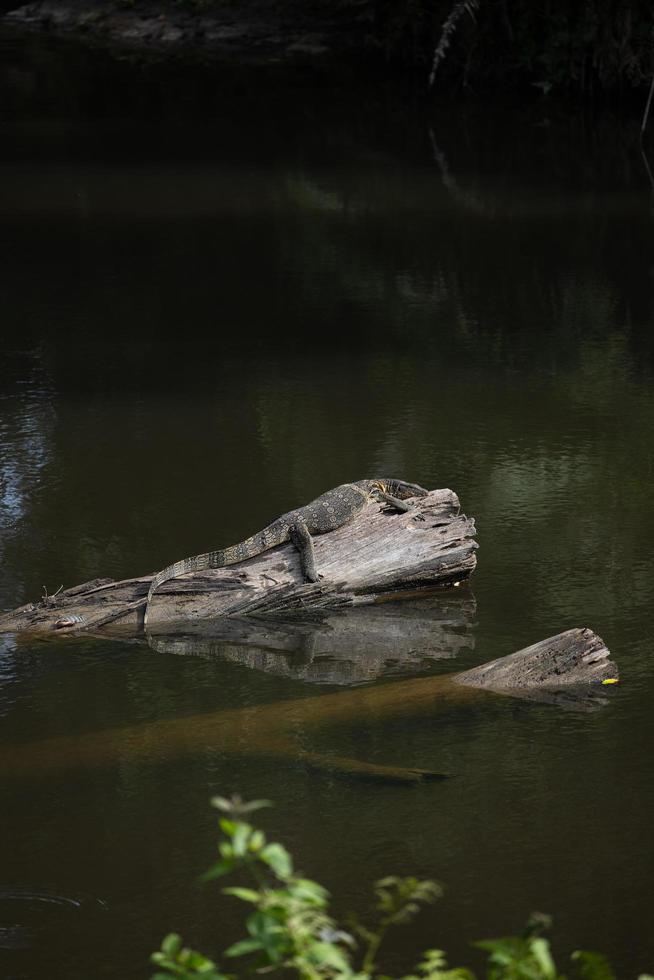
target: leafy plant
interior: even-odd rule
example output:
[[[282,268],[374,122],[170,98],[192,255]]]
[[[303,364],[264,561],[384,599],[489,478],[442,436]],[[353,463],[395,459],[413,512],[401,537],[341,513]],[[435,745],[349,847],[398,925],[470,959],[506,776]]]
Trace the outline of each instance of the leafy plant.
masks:
[[[247,935],[223,952],[228,961],[246,957],[246,972],[268,973],[279,971],[290,972],[306,980],[373,980],[392,980],[378,971],[378,953],[389,928],[409,923],[425,904],[432,903],[443,895],[439,884],[410,877],[386,877],[375,884],[374,922],[370,925],[354,921],[350,932],[340,928],[328,912],[329,893],[316,882],[295,873],[290,853],[279,843],[268,841],[264,832],[248,822],[249,815],[271,804],[264,800],[245,802],[237,798],[214,797],[211,804],[222,813],[219,822],[223,836],[218,845],[219,859],[203,877],[206,882],[236,872],[245,872],[253,887],[231,886],[222,890],[251,907],[245,923]],[[566,980],[557,970],[548,942],[541,934],[550,924],[548,916],[533,914],[522,935],[476,942],[476,947],[487,952],[487,980]],[[160,970],[151,980],[234,980],[235,974],[226,972],[201,953],[183,946],[182,938],[174,933],[167,935],[152,960]],[[474,973],[465,967],[448,968],[443,950],[431,949],[425,952],[414,973],[399,980],[476,980]],[[616,980],[612,970],[603,955],[579,950],[571,956],[579,980]],[[638,980],[654,980],[651,976],[641,976]]]

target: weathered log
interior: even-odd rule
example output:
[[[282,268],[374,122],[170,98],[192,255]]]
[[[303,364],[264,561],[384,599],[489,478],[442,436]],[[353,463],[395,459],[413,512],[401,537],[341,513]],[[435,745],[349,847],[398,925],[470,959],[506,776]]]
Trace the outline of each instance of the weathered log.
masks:
[[[210,618],[242,616],[299,616],[378,601],[382,597],[456,585],[470,576],[476,565],[475,521],[461,514],[458,498],[451,490],[442,489],[414,499],[408,513],[390,513],[380,504],[370,504],[346,525],[314,539],[316,566],[323,579],[318,583],[304,583],[297,552],[289,543],[237,565],[200,573],[191,573],[164,583],[153,598],[148,617],[148,632],[168,632],[172,624]],[[0,616],[0,632],[70,630],[79,629],[133,636],[142,631],[143,607],[131,608],[147,595],[152,575],[120,581],[96,580]]]
[[[82,766],[89,767],[128,762],[150,757],[163,758],[216,750],[237,755],[259,755],[289,761],[343,775],[403,783],[418,783],[428,779],[442,778],[442,774],[410,767],[372,765],[360,760],[309,751],[295,740],[299,732],[303,738],[313,730],[357,722],[369,726],[403,716],[433,715],[439,705],[459,704],[490,697],[494,693],[531,698],[538,692],[578,690],[579,686],[604,692],[603,681],[618,679],[618,671],[602,641],[590,629],[573,629],[477,669],[439,677],[422,677],[364,687],[303,699],[158,722],[138,726],[6,747],[0,757],[0,776],[22,777]],[[537,675],[544,687],[532,686]]]
[[[604,643],[591,629],[571,629],[512,654],[455,675],[456,683],[473,687],[505,692],[520,691],[524,689],[545,688],[600,682],[618,675],[610,673],[616,669],[609,659],[609,652]]]

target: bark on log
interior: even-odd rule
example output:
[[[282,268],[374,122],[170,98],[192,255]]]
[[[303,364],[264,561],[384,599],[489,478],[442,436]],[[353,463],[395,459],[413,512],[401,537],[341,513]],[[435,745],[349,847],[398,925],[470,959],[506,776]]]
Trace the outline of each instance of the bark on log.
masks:
[[[587,699],[593,691],[605,693],[602,681],[618,679],[618,671],[601,639],[589,629],[573,629],[479,668],[447,676],[414,678],[302,699],[157,722],[126,728],[1,748],[0,776],[22,778],[79,767],[126,764],[147,758],[164,759],[214,750],[239,755],[258,755],[325,770],[340,775],[409,784],[444,777],[440,773],[415,768],[377,765],[332,754],[307,751],[302,743],[312,731],[358,722],[367,727],[399,717],[433,716],[439,705],[460,704],[489,697],[489,692],[531,698],[535,695],[578,690],[583,687]],[[538,675],[545,687],[534,687],[532,683]]]
[[[408,513],[390,513],[380,504],[370,504],[347,525],[314,538],[316,566],[323,579],[317,584],[306,584],[302,578],[297,550],[289,543],[237,565],[201,573],[193,573],[164,583],[154,597],[149,611],[148,632],[168,632],[175,623],[222,617],[247,616],[305,616],[419,591],[454,585],[469,577],[476,566],[474,521],[461,514],[457,495],[445,488],[414,499]],[[96,580],[0,616],[0,632],[68,630],[80,628],[74,617],[82,617],[82,629],[134,636],[142,631],[143,608],[131,609],[132,604],[147,594],[152,575],[120,581]],[[102,621],[116,612],[126,614],[107,624]]]

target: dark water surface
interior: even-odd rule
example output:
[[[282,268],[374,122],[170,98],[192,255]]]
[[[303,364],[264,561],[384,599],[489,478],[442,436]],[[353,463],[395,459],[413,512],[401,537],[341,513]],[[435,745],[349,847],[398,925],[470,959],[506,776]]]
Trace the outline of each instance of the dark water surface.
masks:
[[[455,490],[478,525],[479,565],[469,592],[361,626],[354,649],[311,661],[302,643],[285,655],[260,648],[213,645],[208,652],[83,639],[28,643],[0,637],[0,737],[10,753],[12,744],[195,715],[314,694],[353,682],[384,683],[389,672],[443,672],[499,656],[576,624],[599,631],[619,664],[624,683],[602,710],[584,714],[499,698],[382,726],[361,722],[320,736],[329,752],[456,773],[456,779],[412,789],[345,781],[259,758],[235,759],[210,743],[202,753],[123,757],[106,767],[53,774],[35,769],[4,785],[0,821],[0,972],[6,977],[136,978],[149,976],[148,954],[173,926],[207,952],[224,948],[240,931],[235,906],[196,879],[215,854],[215,818],[206,801],[214,792],[273,798],[265,826],[293,849],[301,868],[331,888],[339,911],[366,908],[369,882],[391,872],[439,878],[447,898],[392,941],[386,967],[408,970],[419,946],[445,947],[454,963],[471,959],[467,940],[519,929],[534,908],[555,917],[555,947],[562,960],[576,946],[606,951],[624,978],[654,967],[652,591],[654,391],[653,222],[648,178],[629,127],[542,114],[499,123],[496,113],[423,113],[384,94],[337,90],[323,82],[169,71],[158,74],[5,39],[0,46],[0,299],[0,609],[94,577],[142,574],[189,554],[236,542],[280,513],[341,482],[379,473]],[[402,644],[403,618],[439,642]]]

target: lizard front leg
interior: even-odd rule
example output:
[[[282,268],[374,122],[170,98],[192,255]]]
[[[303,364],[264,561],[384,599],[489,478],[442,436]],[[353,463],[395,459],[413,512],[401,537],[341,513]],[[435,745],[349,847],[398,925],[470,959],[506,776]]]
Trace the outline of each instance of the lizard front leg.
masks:
[[[289,539],[299,552],[301,569],[306,580],[310,582],[318,582],[320,578],[315,567],[315,559],[313,541],[306,524],[303,519],[298,517],[293,522],[289,527]]]
[[[410,511],[411,507],[407,502],[384,492],[378,491],[377,495],[379,499],[381,499],[394,509],[403,513]]]

